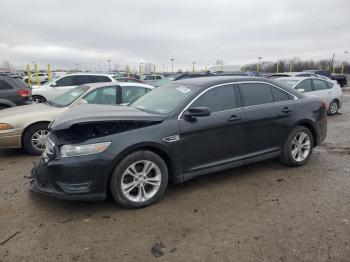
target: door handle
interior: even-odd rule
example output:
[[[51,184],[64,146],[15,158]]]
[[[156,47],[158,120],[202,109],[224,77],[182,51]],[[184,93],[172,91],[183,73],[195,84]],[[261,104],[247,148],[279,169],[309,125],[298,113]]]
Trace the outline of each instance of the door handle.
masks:
[[[242,119],[241,117],[236,115],[233,115],[229,117],[228,120],[228,121],[233,122],[238,121]]]
[[[294,110],[287,107],[284,107],[281,112],[285,113],[289,113],[293,111]]]

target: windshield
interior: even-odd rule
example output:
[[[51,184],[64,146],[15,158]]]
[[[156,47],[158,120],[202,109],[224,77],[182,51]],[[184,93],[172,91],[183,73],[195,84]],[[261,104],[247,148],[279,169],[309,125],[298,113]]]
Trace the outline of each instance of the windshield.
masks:
[[[70,105],[76,100],[89,89],[88,88],[87,86],[79,86],[75,88],[70,90],[63,94],[56,97],[48,102],[48,104],[58,107],[65,107]]]
[[[301,80],[290,79],[288,78],[284,79],[278,78],[274,80],[277,80],[275,81],[281,82],[285,84],[290,87],[293,87],[296,83],[300,81]]]
[[[186,86],[179,84],[167,84],[163,86],[155,89],[141,97],[130,105],[131,106],[148,112],[152,112],[162,114],[167,114],[173,111],[179,107],[186,99],[193,95],[197,88],[193,86]]]

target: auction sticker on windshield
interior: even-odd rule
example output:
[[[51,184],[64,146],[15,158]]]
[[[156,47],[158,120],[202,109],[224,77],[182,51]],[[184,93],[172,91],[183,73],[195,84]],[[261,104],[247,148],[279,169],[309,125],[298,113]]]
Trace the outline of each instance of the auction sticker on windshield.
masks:
[[[176,89],[185,94],[186,93],[190,92],[192,90],[184,86],[179,86],[181,87],[177,87]]]
[[[72,92],[71,95],[75,97],[79,96],[79,93],[77,92]]]

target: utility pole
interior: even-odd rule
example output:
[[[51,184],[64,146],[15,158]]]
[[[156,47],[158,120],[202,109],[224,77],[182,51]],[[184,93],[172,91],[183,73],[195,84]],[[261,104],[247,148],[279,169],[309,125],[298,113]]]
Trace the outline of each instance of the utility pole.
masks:
[[[174,73],[174,71],[173,67],[174,61],[176,59],[172,58],[169,60],[171,60],[172,68],[171,66],[172,70],[171,68],[172,73]]]
[[[260,55],[258,58],[259,63],[258,61],[258,70],[256,71],[260,72],[260,71],[261,67],[260,69],[261,65],[261,61],[262,57]]]
[[[332,58],[332,69],[334,72],[334,63],[335,53],[333,53]]]
[[[110,72],[110,68],[111,60],[109,59],[107,60],[108,64],[108,74]]]
[[[192,70],[193,74],[195,71],[195,66],[196,62],[192,62],[193,67]]]

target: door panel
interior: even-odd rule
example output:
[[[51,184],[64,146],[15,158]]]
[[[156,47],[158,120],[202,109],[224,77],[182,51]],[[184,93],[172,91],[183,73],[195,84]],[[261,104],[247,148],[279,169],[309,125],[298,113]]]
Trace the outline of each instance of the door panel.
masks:
[[[266,153],[270,151],[279,150],[288,136],[291,117],[294,113],[295,107],[291,96],[282,90],[266,83],[245,83],[240,85],[239,89],[242,95],[245,114],[245,123],[244,127],[246,138],[245,151],[245,155],[258,154],[263,151]]]
[[[198,117],[195,122],[190,122],[183,119],[179,120],[180,134],[181,142],[180,146],[183,159],[183,167],[185,172],[191,171],[200,168],[201,166],[213,164],[226,160],[230,161],[244,154],[244,140],[245,138],[242,123],[244,119],[244,115],[241,108],[226,111],[214,113],[207,117]],[[236,116],[238,118],[236,121],[232,121],[232,116]]]
[[[180,149],[183,160],[182,160],[185,173],[194,171],[206,167],[214,166],[226,161],[229,162],[244,154],[244,132],[242,126],[244,119],[244,114],[241,108],[236,108],[239,105],[236,93],[236,88],[231,84],[210,88],[190,105],[190,107],[208,107],[212,115],[205,117],[197,117],[193,121],[182,119],[179,120],[180,135]]]

